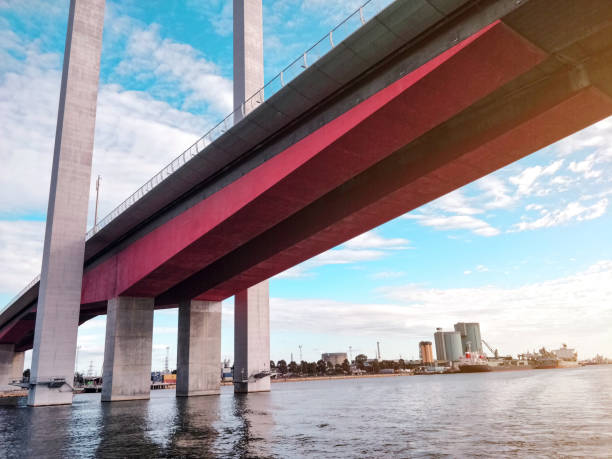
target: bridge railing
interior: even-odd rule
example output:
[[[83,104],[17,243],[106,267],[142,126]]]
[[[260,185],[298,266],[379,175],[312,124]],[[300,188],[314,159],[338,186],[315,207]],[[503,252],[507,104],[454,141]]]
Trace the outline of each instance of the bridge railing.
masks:
[[[167,178],[187,163],[251,112],[257,109],[265,100],[278,92],[307,68],[316,62],[395,0],[367,0],[355,11],[336,26],[332,30],[299,56],[236,109],[206,133],[108,214],[86,233],[86,239],[88,240]],[[41,279],[39,274],[7,304],[4,308],[0,309],[0,314],[9,307]]]
[[[265,99],[275,94],[307,68],[318,60],[395,0],[368,0],[317,42],[298,57],[254,94],[188,148],[101,220],[86,233],[86,240],[90,238],[116,218],[127,209],[202,151],[252,111],[257,109]]]

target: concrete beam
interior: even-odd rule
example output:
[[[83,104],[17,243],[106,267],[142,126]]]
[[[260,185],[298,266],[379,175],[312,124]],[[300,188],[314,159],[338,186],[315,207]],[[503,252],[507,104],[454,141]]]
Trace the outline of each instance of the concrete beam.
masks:
[[[72,403],[72,388],[81,293],[86,227],[97,100],[105,0],[71,0],[69,14],[52,170],[40,286],[35,329],[31,384],[28,400],[30,406]],[[65,385],[49,384],[49,380],[63,378]]]
[[[179,303],[177,369],[177,379],[176,396],[216,395],[220,393],[221,332],[221,302],[197,301],[187,301]]]
[[[153,298],[120,297],[109,300],[108,305],[103,375],[102,401],[113,401],[143,399],[149,399],[150,395],[154,304]]]
[[[270,371],[270,339],[269,316],[269,281],[267,280],[235,295],[234,362],[234,390],[238,393],[270,391],[270,375],[263,376],[263,373]]]

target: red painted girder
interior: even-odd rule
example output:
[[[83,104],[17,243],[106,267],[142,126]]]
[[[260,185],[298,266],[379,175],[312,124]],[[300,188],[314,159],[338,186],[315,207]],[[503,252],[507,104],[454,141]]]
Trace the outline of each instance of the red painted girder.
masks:
[[[516,126],[472,148],[467,145],[456,145],[457,151],[465,150],[454,160],[413,181],[405,185],[309,237],[285,249],[200,295],[198,299],[219,301],[288,269],[344,242],[464,185],[586,127],[612,114],[612,99],[594,87],[588,87],[569,98]]]
[[[420,136],[463,110],[501,86],[532,68],[545,58],[545,54],[500,22],[495,22],[364,101],[226,187],[141,238],[119,253],[84,274],[82,304],[101,301],[120,295],[155,296],[237,248]]]

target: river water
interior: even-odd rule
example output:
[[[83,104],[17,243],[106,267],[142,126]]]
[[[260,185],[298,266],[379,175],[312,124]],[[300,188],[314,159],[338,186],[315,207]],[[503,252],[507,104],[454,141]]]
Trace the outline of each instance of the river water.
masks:
[[[491,373],[357,379],[274,384],[270,393],[235,396],[231,387],[223,387],[221,396],[176,399],[171,390],[152,391],[150,401],[101,403],[99,394],[76,395],[73,406],[37,408],[27,408],[23,400],[12,406],[0,406],[0,458],[33,457],[336,457],[564,457],[569,456],[612,457],[612,365],[571,369],[522,371]]]

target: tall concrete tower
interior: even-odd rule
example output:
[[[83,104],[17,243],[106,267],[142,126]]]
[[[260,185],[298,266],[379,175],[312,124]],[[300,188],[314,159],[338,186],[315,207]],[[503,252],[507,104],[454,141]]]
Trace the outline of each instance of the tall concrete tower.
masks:
[[[267,280],[235,295],[234,357],[234,388],[236,392],[254,392],[270,390],[269,364],[270,360],[269,307],[269,284]],[[252,108],[249,104],[243,105],[244,101],[252,96],[264,86],[263,61],[263,21],[261,0],[233,0],[234,21],[233,25],[234,61],[234,107],[240,110],[235,115],[235,122],[243,118]],[[264,98],[261,92],[257,97]]]
[[[39,294],[37,309],[28,404],[34,406],[72,403],[72,389],[81,294],[85,240],[96,112],[104,18],[105,0],[71,0],[69,14],[54,151]]]

